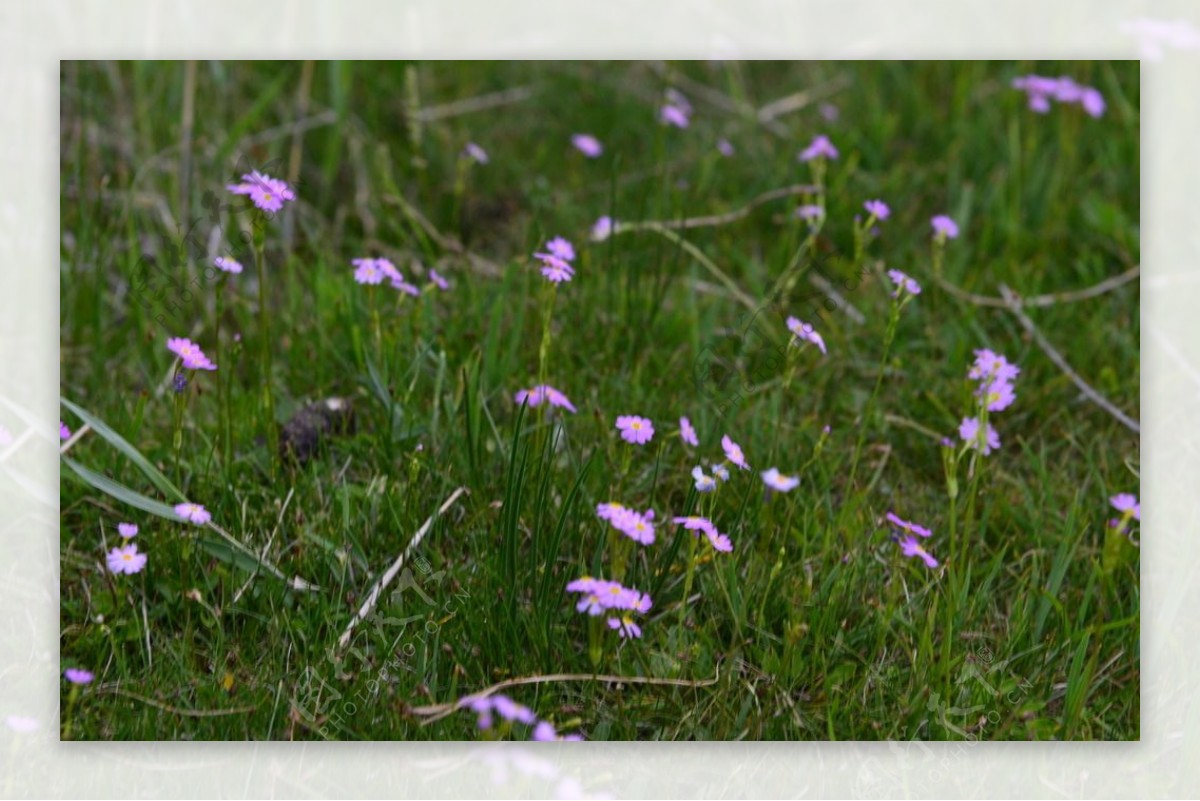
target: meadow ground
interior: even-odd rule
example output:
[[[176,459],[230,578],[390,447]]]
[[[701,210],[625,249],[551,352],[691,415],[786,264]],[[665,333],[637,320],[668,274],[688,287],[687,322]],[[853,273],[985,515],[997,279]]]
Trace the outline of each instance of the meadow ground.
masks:
[[[1140,706],[1137,522],[1109,498],[1138,491],[1138,417],[1139,76],[1137,63],[70,63],[61,72],[61,381],[66,427],[61,492],[61,656],[62,692],[64,739],[526,739],[536,732],[523,707],[561,734],[597,739],[1138,739]],[[1020,375],[995,381],[986,419],[1001,443],[986,454],[959,435],[965,418],[983,417],[972,367],[981,348],[1003,355]],[[515,677],[532,677],[486,702],[493,728],[453,702]],[[424,538],[352,627],[373,589],[430,518]],[[627,415],[653,421],[649,442],[628,442],[616,424]],[[286,181],[295,197],[263,183],[227,191],[254,169]],[[569,265],[537,257],[556,236],[574,244]],[[1069,75],[1077,83],[1018,90],[1016,77]],[[895,296],[890,270],[903,270],[923,291]],[[181,520],[176,504],[202,504],[212,524]],[[930,219],[948,214],[958,235],[938,243]],[[593,134],[603,151],[589,158],[571,136]],[[301,411],[336,396],[353,411]],[[238,275],[213,269],[218,255],[243,264]],[[284,437],[300,458],[279,459],[279,423]],[[623,584],[596,586],[566,585],[588,575]],[[167,338],[190,338],[207,357],[176,347]],[[699,444],[679,435],[686,415]],[[647,430],[621,420],[631,441]]]

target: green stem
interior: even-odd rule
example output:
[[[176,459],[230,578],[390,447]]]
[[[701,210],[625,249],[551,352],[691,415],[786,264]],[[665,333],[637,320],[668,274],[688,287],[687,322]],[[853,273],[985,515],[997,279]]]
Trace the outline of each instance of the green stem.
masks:
[[[864,408],[863,417],[854,449],[847,487],[853,487],[857,471],[862,448],[867,434],[873,422],[874,407],[880,390],[886,369],[891,346],[894,339],[899,318],[900,308],[900,301],[893,301],[884,342],[884,348],[876,381],[871,394]]]
[[[269,453],[267,461],[271,466],[271,475],[274,476],[276,456],[278,450],[278,433],[275,421],[275,412],[273,390],[272,352],[271,348],[269,312],[267,301],[267,288],[265,260],[265,221],[258,219],[254,234],[254,245],[255,259],[258,278],[259,311],[263,400],[262,413]]]

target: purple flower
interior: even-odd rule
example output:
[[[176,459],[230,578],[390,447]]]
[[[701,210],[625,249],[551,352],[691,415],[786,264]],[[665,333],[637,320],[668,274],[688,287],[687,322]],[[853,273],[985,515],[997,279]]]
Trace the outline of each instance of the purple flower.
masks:
[[[523,389],[517,392],[514,397],[516,404],[526,403],[531,407],[537,407],[544,401],[555,407],[563,408],[572,413],[576,413],[576,408],[562,392],[548,385],[539,385],[527,390]]]
[[[875,199],[864,202],[864,207],[868,213],[878,220],[882,221],[887,219],[890,215],[890,208],[881,200]]]
[[[818,158],[838,159],[839,154],[836,148],[825,135],[817,135],[812,141],[799,155],[799,160],[805,162]]]
[[[921,537],[928,537],[932,536],[932,532],[928,529],[900,518],[890,511],[886,515],[887,521],[897,528],[911,534],[915,534]]]
[[[708,519],[703,517],[692,515],[694,516],[679,516],[672,518],[672,522],[678,525],[682,525],[685,529],[693,532],[697,531],[704,533],[715,529],[714,524]]]
[[[621,438],[627,442],[640,445],[647,443],[652,439],[654,432],[653,424],[649,419],[634,415],[623,415],[616,418],[616,428],[621,431]]]
[[[574,134],[571,138],[572,145],[585,156],[589,158],[597,158],[602,154],[603,148],[599,140],[589,134]]]
[[[412,284],[402,280],[392,280],[392,287],[401,292],[415,297],[420,295],[420,291],[419,288]]]
[[[985,387],[981,386],[979,393],[984,399],[988,411],[997,412],[1007,408],[1015,401],[1015,392],[1011,384],[1007,380],[996,379]]]
[[[71,437],[72,433],[68,427],[64,422],[60,420],[60,440],[66,440]]]
[[[483,165],[488,164],[489,160],[487,152],[480,146],[473,142],[467,142],[464,148],[464,155],[476,162]]]
[[[1081,92],[1080,103],[1085,112],[1094,118],[1098,118],[1102,116],[1105,110],[1106,105],[1100,92],[1094,88],[1088,87]]]
[[[107,555],[107,565],[110,571],[116,574],[134,574],[140,572],[145,566],[147,562],[147,555],[138,553],[137,544],[129,544],[124,546],[112,549]]]
[[[733,546],[731,541],[728,536],[719,532],[714,525],[704,532],[711,546],[718,552],[727,553],[732,552]]]
[[[938,561],[921,546],[917,539],[911,536],[908,536],[899,542],[903,555],[910,557],[920,557],[925,563],[928,568],[932,569],[938,567]]]
[[[786,323],[788,328],[795,336],[795,343],[806,341],[810,342],[818,347],[822,354],[826,354],[826,347],[820,334],[816,332],[811,324],[803,322],[793,316],[788,316]]]
[[[549,253],[537,253],[533,255],[542,262],[541,273],[545,278],[553,283],[570,282],[574,276],[575,272],[573,267],[564,259]]]
[[[564,261],[570,262],[575,259],[576,254],[571,242],[560,236],[557,236],[546,243],[546,250],[552,255]]]
[[[794,215],[811,223],[825,216],[825,211],[820,205],[807,204],[797,207]]]
[[[635,623],[630,615],[624,615],[620,618],[611,617],[607,619],[607,624],[609,628],[617,630],[621,638],[640,638],[642,635],[642,629]]]
[[[444,291],[450,288],[449,282],[434,269],[431,268],[428,274],[431,281],[440,289]]]
[[[196,525],[203,525],[207,523],[211,520],[211,514],[201,505],[189,502],[176,505],[174,509],[181,519],[194,523]]]
[[[767,486],[771,489],[778,492],[785,493],[790,491],[799,485],[800,479],[797,477],[783,476],[777,468],[773,467],[761,474],[762,479]]]
[[[184,368],[191,369],[216,370],[217,366],[208,359],[198,345],[185,338],[168,338],[167,348],[180,357]]]
[[[669,124],[681,129],[686,129],[690,121],[688,111],[676,105],[668,103],[660,108],[660,121],[664,124]]]
[[[93,673],[87,670],[78,668],[69,668],[64,671],[64,677],[73,684],[80,685],[84,685],[93,681],[95,677]]]
[[[579,593],[583,596],[576,604],[577,611],[585,612],[593,617],[607,610],[616,609],[646,613],[652,606],[650,596],[635,589],[624,587],[617,582],[591,578],[585,576],[569,583],[566,587],[568,592]]]
[[[546,721],[539,721],[535,727],[531,737],[532,741],[557,741],[559,738],[553,725]]]
[[[716,480],[712,477],[705,475],[701,466],[695,466],[691,474],[695,483],[696,492],[705,493],[713,491],[716,487]]]
[[[996,381],[1010,382],[1020,374],[1020,368],[1010,363],[1004,356],[987,349],[978,349],[974,351],[976,358],[967,376],[971,379],[989,383]]]
[[[511,722],[518,722],[528,725],[532,725],[536,722],[536,718],[530,709],[513,701],[507,695],[496,694],[490,697],[492,702],[492,709],[503,718]]]
[[[1111,497],[1110,502],[1113,507],[1126,515],[1140,521],[1140,503],[1135,495],[1126,493],[1121,493]]]
[[[138,525],[123,522],[118,524],[118,532],[121,537],[125,539],[130,539],[138,534]]]
[[[609,519],[614,527],[638,543],[644,545],[651,545],[655,540],[655,528],[653,524],[654,513],[652,509],[642,514],[633,510],[623,509],[614,513]]]
[[[735,152],[733,145],[726,139],[722,138],[717,141],[716,148],[721,155],[727,158],[733,156]]]
[[[819,112],[823,119],[829,122],[834,122],[839,118],[840,114],[838,107],[836,105],[829,103],[822,103],[819,107]]]
[[[1085,112],[1094,118],[1102,116],[1105,109],[1105,103],[1100,92],[1092,87],[1081,86],[1069,77],[1052,78],[1035,75],[1017,77],[1012,83],[1012,87],[1026,92],[1030,109],[1038,113],[1047,113],[1052,99],[1060,103],[1079,104]]]
[[[714,549],[720,552],[731,552],[733,548],[731,542],[727,536],[719,532],[716,527],[709,519],[697,516],[690,516],[673,518],[673,522],[684,526],[685,530],[693,531],[693,537],[698,532],[704,535]]]
[[[614,223],[611,217],[605,215],[598,218],[591,229],[591,239],[594,241],[603,241],[611,235]]]
[[[234,274],[239,274],[243,272],[243,266],[234,259],[218,256],[214,261],[214,265],[219,269],[227,273]]]
[[[740,445],[732,441],[728,435],[724,435],[721,440],[721,444],[728,461],[744,470],[750,469]]]
[[[898,298],[903,294],[910,296],[914,296],[921,293],[921,286],[913,279],[906,274],[899,270],[891,269],[887,274],[896,287],[892,294],[893,297]]]
[[[627,511],[625,507],[621,504],[616,502],[602,503],[597,505],[596,512],[597,516],[603,520],[612,520],[620,513]]]
[[[987,424],[986,435],[980,430],[980,421],[976,418],[964,418],[960,424],[959,431],[961,439],[971,447],[977,450],[981,450],[983,455],[987,455],[1000,447],[1000,441],[997,433],[991,424]]]
[[[729,481],[730,475],[728,469],[722,464],[716,464],[711,467],[715,478],[721,481],[725,482]]]
[[[680,437],[685,443],[695,447],[699,445],[697,434],[694,428],[687,417],[685,416],[680,418]]]
[[[231,184],[226,187],[232,194],[248,195],[257,207],[268,212],[276,212],[283,208],[284,203],[295,199],[295,194],[284,181],[272,178],[268,175],[255,171],[242,176],[243,184]]]
[[[354,274],[355,281],[363,285],[379,285],[387,278],[398,279],[400,274],[396,271],[395,276],[389,275],[384,265],[390,263],[383,259],[363,258],[356,258],[351,262],[356,268]]]
[[[957,224],[953,219],[946,215],[936,215],[931,220],[931,224],[934,232],[935,238],[943,239],[953,239],[958,237],[959,231]]]

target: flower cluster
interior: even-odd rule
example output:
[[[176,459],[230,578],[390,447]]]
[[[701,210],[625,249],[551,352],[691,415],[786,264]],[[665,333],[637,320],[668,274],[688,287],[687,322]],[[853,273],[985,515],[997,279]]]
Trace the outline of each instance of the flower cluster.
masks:
[[[383,258],[357,258],[350,261],[355,268],[354,277],[355,281],[363,285],[377,285],[382,283],[385,279],[390,281],[392,287],[399,291],[412,296],[418,296],[421,292],[416,286],[406,281],[401,273],[390,260]]]
[[[583,739],[578,735],[571,735],[560,737],[553,725],[546,721],[541,720],[527,707],[502,694],[497,693],[491,695],[469,696],[460,700],[457,705],[459,709],[466,708],[476,713],[478,728],[489,732],[495,724],[495,716],[499,716],[509,727],[514,723],[520,723],[533,728],[531,740],[538,741],[573,740],[577,741]]]
[[[1006,358],[988,349],[975,350],[976,358],[967,376],[978,383],[976,394],[980,410],[976,417],[964,417],[959,428],[960,437],[969,447],[979,450],[984,456],[1000,447],[1000,440],[993,426],[984,423],[984,414],[988,412],[999,412],[1009,407],[1016,398],[1013,383],[1020,371],[1018,367],[1008,362]]]
[[[652,602],[650,596],[638,590],[625,587],[618,582],[605,580],[584,576],[567,584],[566,591],[574,593],[580,593],[581,597],[576,605],[577,612],[585,612],[590,616],[607,615],[607,625],[611,628],[617,630],[622,638],[640,638],[643,630],[631,619],[634,612],[644,614],[652,608]]]
[[[720,532],[709,518],[694,516],[674,517],[672,522],[682,526],[693,533],[693,537],[703,533],[716,552],[732,552],[733,546],[728,536]]]
[[[1106,105],[1101,93],[1094,88],[1079,85],[1069,77],[1052,78],[1035,75],[1017,77],[1012,83],[1013,88],[1024,91],[1028,98],[1029,108],[1038,113],[1049,112],[1051,100],[1067,104],[1079,104],[1088,115],[1097,118],[1103,115]]]
[[[793,333],[794,337],[793,344],[799,344],[803,342],[809,342],[815,345],[823,355],[827,353],[825,344],[820,334],[816,332],[812,325],[801,321],[797,318],[793,316],[789,316],[786,321],[787,328]]]
[[[837,159],[839,155],[837,148],[833,145],[827,136],[823,135],[817,135],[807,147],[800,153],[798,157],[800,161],[805,162],[820,158],[826,158],[832,160]]]
[[[922,289],[919,283],[902,271],[894,269],[889,269],[887,273],[895,288],[892,295],[895,298],[905,301],[921,293]]]
[[[217,366],[205,355],[201,348],[189,339],[183,338],[169,338],[167,342],[167,348],[181,358],[183,368],[189,369],[216,370]]]
[[[546,244],[546,251],[534,253],[534,257],[542,263],[541,272],[546,279],[553,283],[571,282],[575,274],[575,270],[571,262],[575,259],[575,252],[571,242],[561,237],[555,237]]]
[[[644,512],[628,509],[621,504],[614,502],[598,504],[596,512],[598,517],[609,522],[613,528],[642,545],[652,545],[655,540],[655,528],[653,522],[655,515],[653,508]]]

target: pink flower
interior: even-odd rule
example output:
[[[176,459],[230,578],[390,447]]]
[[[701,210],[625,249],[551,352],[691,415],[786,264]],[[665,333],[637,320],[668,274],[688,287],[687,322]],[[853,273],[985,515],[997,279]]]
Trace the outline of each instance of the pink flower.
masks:
[[[490,161],[487,153],[481,146],[473,142],[468,142],[464,148],[464,154],[469,158],[480,164],[485,165]]]
[[[576,134],[571,137],[572,145],[588,158],[597,158],[602,154],[603,148],[599,140],[589,134]]]
[[[214,265],[219,269],[227,273],[234,274],[239,274],[243,272],[243,268],[241,264],[234,259],[218,256],[214,261]]]
[[[354,274],[355,281],[363,285],[377,285],[382,283],[387,275],[380,264],[381,260],[369,258],[357,258],[352,260],[352,264],[356,267]]]
[[[116,574],[134,574],[140,572],[145,566],[147,562],[147,555],[138,553],[137,544],[129,544],[122,547],[116,547],[107,554],[107,565],[110,571]]]
[[[681,129],[685,129],[690,125],[689,112],[676,105],[670,104],[665,104],[660,110],[660,121],[664,124],[669,124]]]
[[[906,274],[899,270],[892,269],[886,272],[896,287],[891,296],[898,298],[905,293],[909,296],[914,296],[920,294],[922,290],[920,285],[913,279]]]
[[[203,525],[207,523],[211,520],[211,515],[202,505],[191,503],[181,503],[174,507],[175,512],[184,520],[191,522],[197,525]]]
[[[735,152],[733,145],[726,139],[722,138],[717,141],[716,148],[721,155],[727,158],[733,156]]]
[[[825,216],[825,211],[820,205],[806,204],[798,207],[794,215],[811,223]]]
[[[547,401],[550,405],[566,409],[572,413],[576,413],[576,408],[562,392],[548,385],[539,385],[527,390],[521,389],[515,394],[514,399],[517,404],[527,403],[531,407],[538,407],[543,401]]]
[[[945,215],[936,215],[931,219],[931,223],[934,233],[935,238],[942,239],[953,239],[958,237],[959,231],[957,224],[953,219]]]
[[[93,681],[95,677],[93,673],[87,670],[78,668],[69,668],[64,671],[64,676],[69,682],[79,685],[84,685]]]
[[[444,291],[450,288],[449,282],[434,269],[429,269],[429,278],[438,288]]]
[[[264,211],[271,212],[279,211],[283,207],[284,203],[295,199],[295,194],[284,181],[272,178],[268,175],[254,171],[242,176],[243,183],[227,185],[227,190],[234,194],[248,195],[257,207]]]
[[[627,442],[640,445],[648,442],[652,439],[654,432],[653,424],[649,419],[638,416],[625,415],[617,417],[616,426],[621,432],[621,438]]]
[[[570,241],[560,236],[557,236],[546,243],[546,250],[552,255],[562,260],[569,262],[573,261],[577,255]]]
[[[635,541],[643,545],[653,544],[655,540],[655,528],[653,524],[654,512],[651,508],[642,514],[634,510],[622,509],[613,513],[609,520],[614,527]]]
[[[72,433],[68,427],[64,422],[60,420],[60,440],[66,440],[71,437]]]
[[[721,440],[721,444],[728,461],[744,470],[750,469],[740,445],[732,441],[728,435],[724,435]]]
[[[699,445],[697,434],[689,420],[686,416],[680,418],[680,434],[681,438],[685,443],[695,447]]]
[[[926,551],[914,537],[910,536],[899,542],[903,555],[910,557],[918,557],[922,559],[928,568],[932,569],[938,567],[939,563],[933,556]]]
[[[967,443],[970,447],[981,451],[983,455],[987,455],[1000,447],[1000,441],[997,432],[989,423],[985,433],[980,430],[980,421],[976,418],[964,418],[960,424],[959,433],[962,440]]]
[[[761,474],[764,483],[770,488],[778,492],[785,493],[790,491],[799,485],[800,481],[798,477],[783,476],[777,468],[773,467]]]
[[[123,522],[118,524],[118,532],[121,537],[125,539],[130,539],[138,534],[138,525]]]
[[[591,230],[591,239],[594,241],[603,241],[611,235],[614,224],[614,220],[610,217],[605,215],[597,219]]]
[[[1135,495],[1126,493],[1122,493],[1110,497],[1110,503],[1115,509],[1140,521],[1140,503]]]
[[[932,531],[917,524],[905,521],[890,511],[886,515],[886,520],[894,526],[908,533],[928,538],[932,535]]]
[[[420,291],[419,288],[412,284],[401,280],[396,282],[395,279],[392,283],[393,288],[399,291],[414,297],[420,295]]]
[[[793,316],[788,316],[786,323],[788,328],[795,336],[797,342],[805,341],[810,342],[818,347],[822,354],[826,354],[826,347],[820,334],[816,332],[811,324],[802,322]]]
[[[182,359],[184,369],[191,369],[216,370],[217,366],[208,359],[198,345],[185,338],[168,338],[167,347]]]
[[[618,630],[619,635],[623,638],[640,638],[642,635],[642,629],[635,623],[630,615],[625,615],[618,619],[611,617],[607,619],[607,624],[609,628]]]
[[[864,207],[871,216],[880,221],[886,220],[890,215],[890,208],[881,200],[875,199],[864,202]]]
[[[799,160],[807,162],[816,158],[820,158],[837,159],[839,155],[838,150],[832,144],[826,135],[818,135],[812,141],[799,155]]]
[[[553,283],[570,282],[574,276],[575,270],[566,260],[549,253],[537,253],[533,255],[542,262],[541,273],[548,280]]]

